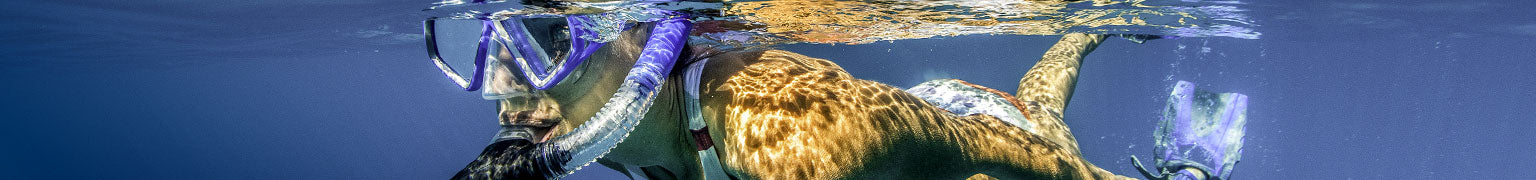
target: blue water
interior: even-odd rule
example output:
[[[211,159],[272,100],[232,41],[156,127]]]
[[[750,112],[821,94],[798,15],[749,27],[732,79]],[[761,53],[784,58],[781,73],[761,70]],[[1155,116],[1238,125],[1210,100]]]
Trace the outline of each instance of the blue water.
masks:
[[[493,103],[460,90],[425,59],[417,17],[406,14],[425,8],[432,1],[209,1],[13,0],[0,3],[0,121],[0,179],[446,179],[477,155],[496,129]],[[1135,176],[1127,155],[1150,156],[1153,129],[1172,82],[1187,79],[1208,90],[1243,93],[1251,97],[1244,158],[1232,175],[1238,179],[1536,179],[1536,101],[1536,22],[1525,1],[1313,1],[1250,1],[1245,6],[1263,34],[1260,39],[1184,38],[1135,44],[1113,38],[1087,58],[1066,117],[1088,160],[1117,173]],[[1004,90],[1014,90],[1019,77],[1057,37],[987,35],[849,45],[789,45],[780,48],[835,61],[858,77],[906,87],[930,78],[957,78]],[[624,177],[602,167],[588,167],[572,179],[611,179]]]

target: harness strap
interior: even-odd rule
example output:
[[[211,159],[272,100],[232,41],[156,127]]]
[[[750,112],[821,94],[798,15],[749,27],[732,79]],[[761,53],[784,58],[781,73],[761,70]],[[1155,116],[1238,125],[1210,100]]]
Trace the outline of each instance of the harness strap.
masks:
[[[730,179],[728,175],[724,172],[720,162],[707,126],[701,114],[701,107],[699,101],[700,94],[699,93],[702,70],[710,59],[706,58],[689,64],[685,72],[684,92],[686,90],[685,107],[685,112],[687,113],[689,130],[693,137],[699,157],[701,170],[704,172],[705,179]]]

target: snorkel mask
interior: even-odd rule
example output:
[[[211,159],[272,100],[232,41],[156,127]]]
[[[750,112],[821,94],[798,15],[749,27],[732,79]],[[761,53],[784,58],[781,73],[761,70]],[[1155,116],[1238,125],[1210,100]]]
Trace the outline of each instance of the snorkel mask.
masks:
[[[596,31],[605,29],[594,24],[595,17],[606,16],[618,16],[619,13],[605,14],[559,16],[555,15],[533,15],[513,17],[496,17],[501,15],[484,13],[474,17],[458,17],[471,19],[453,19],[429,18],[424,24],[429,58],[451,79],[467,91],[479,90],[482,86],[487,73],[494,73],[487,70],[498,54],[507,53],[515,56],[511,59],[528,83],[539,90],[546,90],[559,82],[569,75],[591,55],[605,44]],[[528,23],[551,23],[552,19],[563,19],[564,26],[551,26],[565,31],[557,33],[542,29],[530,31]],[[644,15],[670,16],[674,13],[658,10],[649,12],[640,12]],[[652,22],[660,19],[634,19],[642,22]],[[569,48],[559,52],[557,48]],[[480,32],[476,34],[466,34],[469,32]]]
[[[467,91],[481,90],[487,100],[528,94],[532,92],[504,92],[508,89],[484,88],[487,77],[499,72],[491,70],[504,68],[520,76],[537,91],[547,90],[578,71],[583,62],[605,43],[604,33],[615,33],[631,28],[638,22],[651,22],[655,24],[638,58],[615,93],[592,118],[568,133],[539,143],[532,143],[524,130],[504,126],[502,131],[478,158],[457,175],[454,179],[513,178],[558,178],[571,173],[601,157],[625,138],[635,127],[647,112],[660,87],[678,58],[690,31],[691,23],[685,14],[666,10],[638,8],[598,14],[572,15],[563,16],[537,15],[499,17],[497,13],[478,13],[468,18],[430,18],[424,22],[429,57],[448,77]],[[559,33],[540,33],[539,29],[529,29],[531,23],[548,23],[551,19],[564,21],[570,49],[563,51],[550,51],[556,44],[563,44]],[[509,53],[512,63],[496,63],[507,61],[498,59]],[[540,42],[540,38],[552,40]]]

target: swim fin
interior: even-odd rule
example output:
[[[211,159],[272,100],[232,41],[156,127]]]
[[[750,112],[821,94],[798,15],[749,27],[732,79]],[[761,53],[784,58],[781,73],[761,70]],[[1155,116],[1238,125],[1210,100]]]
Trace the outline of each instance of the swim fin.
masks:
[[[1135,156],[1132,156],[1134,166],[1145,176],[1150,179],[1227,179],[1241,156],[1246,121],[1247,95],[1235,93],[1215,93],[1196,90],[1193,82],[1179,81],[1174,87],[1168,101],[1168,106],[1154,134],[1156,145],[1154,146],[1156,169],[1150,170],[1142,166]]]
[[[1151,40],[1162,39],[1175,39],[1179,38],[1176,36],[1152,35],[1146,34],[1114,34],[1111,36],[1119,37],[1130,41],[1134,43],[1141,44]]]

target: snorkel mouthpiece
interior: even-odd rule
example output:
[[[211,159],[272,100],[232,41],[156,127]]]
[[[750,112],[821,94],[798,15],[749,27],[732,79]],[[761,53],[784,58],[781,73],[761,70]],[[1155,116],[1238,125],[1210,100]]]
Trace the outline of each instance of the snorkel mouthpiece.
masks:
[[[557,145],[548,143],[534,143],[527,139],[500,139],[487,147],[478,158],[456,174],[452,179],[556,179],[568,173],[558,162],[565,162],[569,160],[568,151],[557,151],[561,149]]]
[[[566,134],[541,143],[534,143],[526,139],[511,138],[505,139],[500,138],[484,151],[475,161],[456,175],[453,179],[556,179],[572,173],[602,157],[628,136],[647,112],[657,94],[657,89],[661,86],[679,57],[692,25],[685,14],[662,10],[648,10],[648,13],[666,15],[661,18],[650,19],[642,22],[656,22],[636,64],[632,67],[619,89],[593,118]]]

